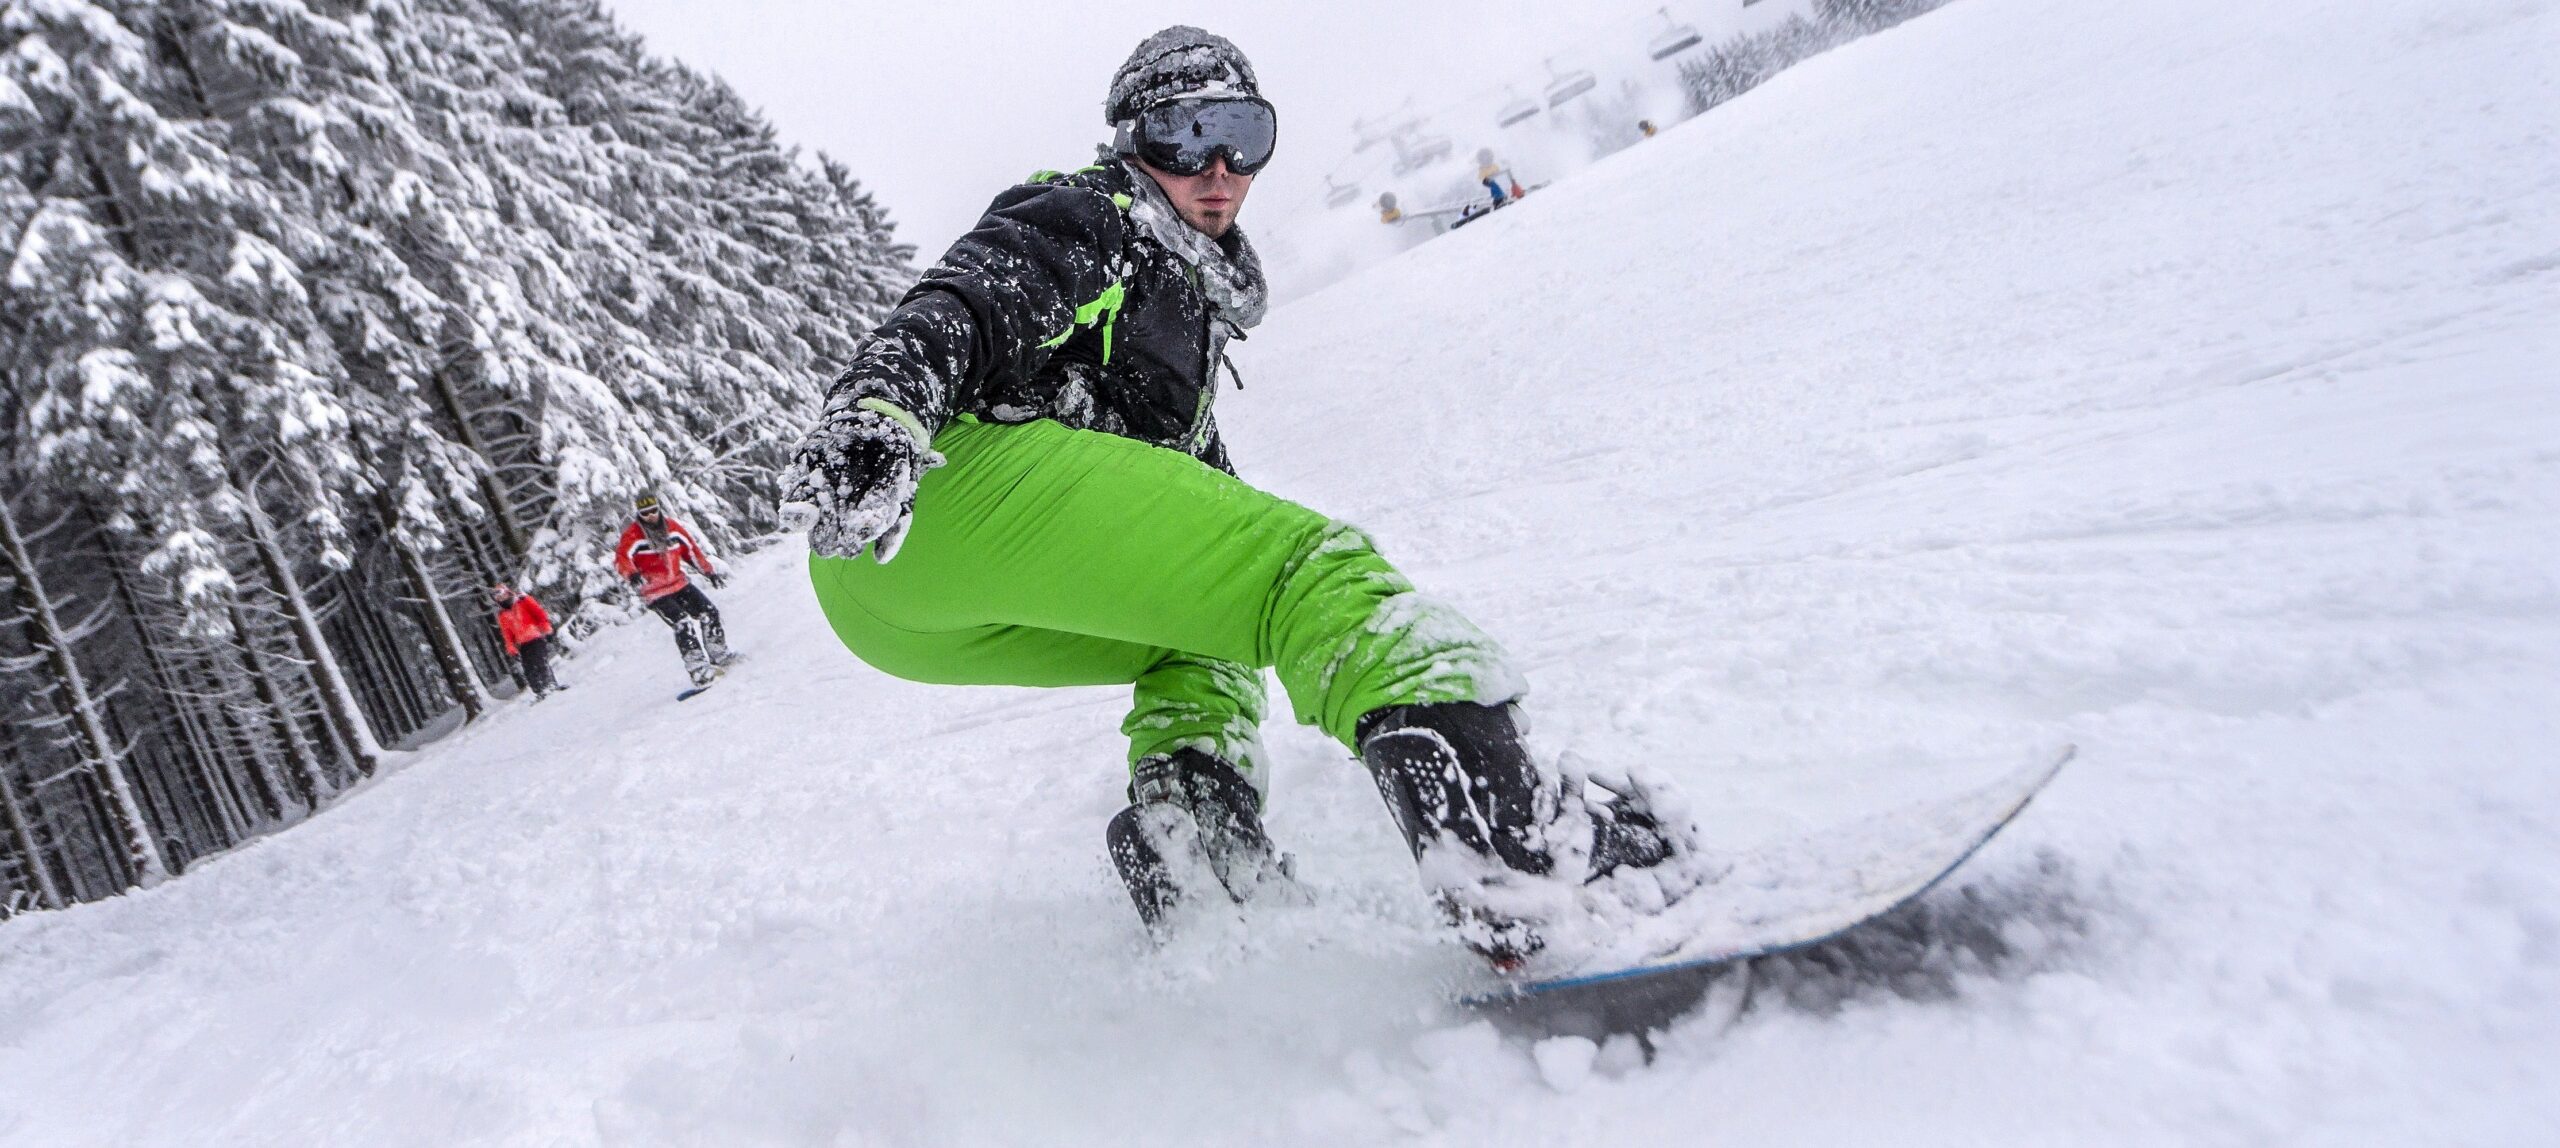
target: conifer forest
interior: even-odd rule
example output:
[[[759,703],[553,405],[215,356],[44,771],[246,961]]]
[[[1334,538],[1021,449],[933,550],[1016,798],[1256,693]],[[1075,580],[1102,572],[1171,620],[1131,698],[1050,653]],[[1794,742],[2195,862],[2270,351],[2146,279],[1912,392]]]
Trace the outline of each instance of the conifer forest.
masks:
[[[834,160],[797,154],[726,84],[645,51],[593,0],[9,0],[0,5],[0,260],[0,820],[0,913],[113,896],[318,810],[394,753],[470,722],[515,690],[487,601],[495,582],[529,589],[577,633],[632,608],[608,560],[634,495],[655,492],[719,549],[773,530],[777,471],[830,370],[909,283],[912,258],[862,184]]]

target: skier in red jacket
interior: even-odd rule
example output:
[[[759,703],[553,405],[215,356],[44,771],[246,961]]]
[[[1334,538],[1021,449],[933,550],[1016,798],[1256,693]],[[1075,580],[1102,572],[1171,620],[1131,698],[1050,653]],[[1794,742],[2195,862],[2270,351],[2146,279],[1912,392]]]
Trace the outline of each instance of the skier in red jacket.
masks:
[[[693,685],[708,686],[734,657],[727,645],[718,610],[704,593],[691,584],[684,567],[689,564],[717,589],[725,584],[725,574],[714,567],[704,547],[683,523],[665,514],[655,495],[642,495],[635,501],[636,519],[623,530],[616,552],[616,569],[641,599],[671,627]]]
[[[526,683],[539,698],[566,688],[555,680],[551,670],[553,624],[549,615],[537,600],[502,583],[492,588],[491,598],[498,611],[498,624],[506,652],[518,659]]]

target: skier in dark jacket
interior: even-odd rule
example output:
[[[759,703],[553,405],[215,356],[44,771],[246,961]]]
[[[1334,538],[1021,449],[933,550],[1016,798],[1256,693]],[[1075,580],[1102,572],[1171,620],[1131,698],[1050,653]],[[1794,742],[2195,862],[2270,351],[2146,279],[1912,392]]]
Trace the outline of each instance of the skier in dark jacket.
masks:
[[[1265,668],[1275,669],[1300,721],[1321,726],[1362,758],[1465,941],[1505,969],[1554,942],[1553,896],[1523,895],[1524,884],[1579,897],[1611,875],[1646,878],[1654,905],[1685,890],[1668,869],[1646,875],[1688,839],[1653,822],[1638,785],[1605,804],[1527,753],[1513,705],[1526,687],[1494,643],[1455,611],[1417,593],[1360,531],[1238,481],[1212,409],[1227,346],[1265,317],[1262,265],[1234,217],[1277,142],[1276,115],[1233,43],[1181,26],[1147,38],[1115,76],[1104,109],[1117,137],[1095,164],[1071,173],[1043,172],[1004,193],[871,335],[836,382],[786,477],[786,500],[809,527],[812,578],[831,627],[859,658],[900,678],[956,684],[1132,684],[1129,805],[1107,829],[1112,856],[1151,928],[1183,900],[1216,891],[1239,900],[1288,877],[1260,822],[1268,776],[1259,739]]]

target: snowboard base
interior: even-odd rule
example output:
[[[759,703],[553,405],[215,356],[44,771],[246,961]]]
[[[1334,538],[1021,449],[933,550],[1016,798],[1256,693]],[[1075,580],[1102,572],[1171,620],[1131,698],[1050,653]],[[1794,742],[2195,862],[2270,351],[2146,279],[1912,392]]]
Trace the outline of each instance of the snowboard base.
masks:
[[[1738,1013],[1748,991],[1748,961],[1820,945],[1908,905],[1943,881],[2013,820],[2077,752],[2065,746],[2057,754],[1965,795],[1751,851],[1725,878],[1674,907],[1700,925],[1689,941],[1651,960],[1542,980],[1521,981],[1461,999],[1461,1004],[1510,1028],[1526,1028],[1549,1035],[1602,1036],[1656,1029],[1707,1001]]]

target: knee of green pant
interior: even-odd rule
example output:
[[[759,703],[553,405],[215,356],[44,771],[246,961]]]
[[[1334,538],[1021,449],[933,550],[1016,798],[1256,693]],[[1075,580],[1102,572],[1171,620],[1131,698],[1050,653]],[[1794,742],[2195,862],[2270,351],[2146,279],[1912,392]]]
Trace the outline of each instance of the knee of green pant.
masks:
[[[1298,721],[1318,726],[1356,751],[1356,724],[1361,716],[1386,706],[1457,701],[1500,704],[1525,695],[1526,685],[1497,643],[1454,609],[1415,590],[1412,583],[1386,561],[1363,531],[1337,522],[1316,538],[1284,579],[1275,637],[1276,665]]]

